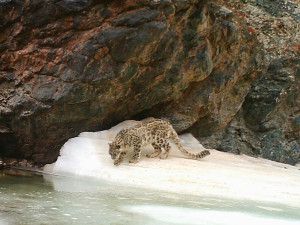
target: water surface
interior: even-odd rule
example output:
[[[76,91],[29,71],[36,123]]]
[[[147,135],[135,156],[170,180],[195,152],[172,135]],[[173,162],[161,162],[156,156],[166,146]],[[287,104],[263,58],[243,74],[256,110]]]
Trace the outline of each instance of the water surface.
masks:
[[[279,224],[300,224],[300,216],[299,212],[300,208],[285,205],[260,202],[227,199],[203,196],[184,195],[119,185],[98,180],[91,178],[71,177],[44,175],[30,173],[25,177],[7,175],[0,175],[0,224],[105,224],[203,224],[227,224],[253,224],[257,225],[262,224],[270,224],[274,225]]]

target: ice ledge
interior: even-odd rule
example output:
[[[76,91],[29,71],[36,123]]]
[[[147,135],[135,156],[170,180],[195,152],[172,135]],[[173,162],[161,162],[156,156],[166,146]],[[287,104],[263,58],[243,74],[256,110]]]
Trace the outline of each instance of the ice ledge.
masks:
[[[77,137],[67,141],[61,150],[61,155],[56,162],[45,166],[44,171],[48,173],[59,174],[68,174],[86,176],[103,179],[112,182],[118,182],[124,184],[186,194],[215,196],[238,199],[243,199],[281,203],[293,206],[300,206],[300,172],[299,168],[259,158],[254,158],[243,155],[235,155],[212,150],[211,155],[199,160],[186,159],[177,148],[171,143],[172,149],[169,157],[164,160],[157,158],[149,159],[144,156],[149,151],[153,151],[151,147],[143,151],[140,162],[136,164],[132,164],[128,163],[128,157],[120,166],[114,166],[113,162],[108,153],[108,143],[112,141],[119,130],[125,127],[130,127],[137,123],[136,121],[126,121],[108,130],[92,133],[86,132],[82,133]],[[179,137],[183,144],[189,151],[198,152],[204,148],[191,134],[184,134]]]

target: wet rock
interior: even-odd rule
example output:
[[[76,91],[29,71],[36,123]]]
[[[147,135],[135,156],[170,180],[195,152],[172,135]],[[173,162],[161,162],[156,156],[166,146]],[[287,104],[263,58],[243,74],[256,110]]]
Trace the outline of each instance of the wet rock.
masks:
[[[7,169],[3,169],[5,170],[3,171],[5,175],[15,176],[22,177],[32,177],[34,174],[31,172],[21,170],[10,168],[5,168]]]
[[[11,158],[6,158],[3,160],[3,164],[5,167],[6,168],[37,168],[37,165],[34,165],[34,162],[30,160],[23,159]]]
[[[15,158],[6,158],[4,162],[7,166],[16,166],[18,162],[19,161]]]
[[[4,168],[5,165],[1,157],[0,159],[0,170]]]

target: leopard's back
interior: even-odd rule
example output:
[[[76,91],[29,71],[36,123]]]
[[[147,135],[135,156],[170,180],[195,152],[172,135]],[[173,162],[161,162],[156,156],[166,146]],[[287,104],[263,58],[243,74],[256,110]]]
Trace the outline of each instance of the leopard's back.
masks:
[[[150,144],[156,144],[156,142],[160,142],[163,140],[168,140],[170,136],[170,132],[172,132],[172,127],[170,123],[166,121],[157,119],[153,119],[153,120],[145,122],[141,122],[141,123],[133,127],[128,129],[128,133],[131,135],[139,136],[142,143],[142,147],[143,146]]]

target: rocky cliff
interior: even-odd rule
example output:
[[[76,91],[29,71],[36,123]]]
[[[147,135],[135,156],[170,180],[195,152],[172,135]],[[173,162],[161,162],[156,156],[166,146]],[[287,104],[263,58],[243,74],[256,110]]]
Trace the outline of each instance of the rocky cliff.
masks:
[[[219,150],[260,156],[293,165],[299,161],[300,146],[299,139],[300,126],[299,67],[299,2],[262,0],[256,1],[158,0],[154,1],[144,0],[111,1],[101,0],[0,0],[0,151],[2,157],[13,157],[30,159],[37,163],[47,163],[55,161],[64,142],[84,131],[102,130],[126,119],[141,119],[148,116],[163,118],[170,120],[178,132],[191,132],[204,144]]]

